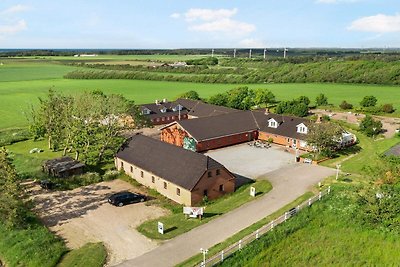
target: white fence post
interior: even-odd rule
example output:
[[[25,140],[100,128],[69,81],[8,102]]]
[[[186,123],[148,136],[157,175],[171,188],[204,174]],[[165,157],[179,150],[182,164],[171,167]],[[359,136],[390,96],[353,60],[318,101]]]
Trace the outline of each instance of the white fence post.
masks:
[[[285,212],[284,217],[284,221],[288,220],[287,219],[287,212]]]
[[[271,229],[275,228],[274,227],[274,220],[272,220],[271,223]]]
[[[330,194],[331,190],[331,186],[329,186],[328,189],[328,194]]]
[[[242,240],[239,240],[238,246],[239,244],[239,250],[241,250],[242,246]]]
[[[322,197],[322,192],[320,190],[319,194],[318,198],[319,198],[320,201]]]
[[[221,253],[221,263],[224,259],[224,250],[222,250]]]
[[[256,232],[256,239],[260,238],[259,237],[259,229],[257,229]]]
[[[308,201],[308,206],[311,206],[311,197]]]
[[[298,205],[296,209],[297,209],[297,212],[300,211],[300,205]]]

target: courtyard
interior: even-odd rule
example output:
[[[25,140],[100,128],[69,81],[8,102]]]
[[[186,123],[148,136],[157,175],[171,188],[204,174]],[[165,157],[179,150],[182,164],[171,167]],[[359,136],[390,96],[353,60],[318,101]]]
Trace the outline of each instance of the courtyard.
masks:
[[[269,173],[283,168],[292,165],[296,164],[295,159],[295,155],[285,151],[284,147],[273,145],[268,148],[263,148],[251,146],[246,143],[238,145],[210,151],[205,154],[209,156],[222,164],[233,173],[251,179],[255,179]]]

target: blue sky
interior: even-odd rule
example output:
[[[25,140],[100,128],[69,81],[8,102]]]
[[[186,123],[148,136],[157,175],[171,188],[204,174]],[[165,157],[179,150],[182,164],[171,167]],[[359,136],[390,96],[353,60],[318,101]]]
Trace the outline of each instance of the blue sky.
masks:
[[[400,0],[256,0],[252,1],[238,0],[90,0],[83,1],[72,0],[0,0],[0,48],[176,48],[214,48],[251,47],[255,48],[274,47],[400,47]]]

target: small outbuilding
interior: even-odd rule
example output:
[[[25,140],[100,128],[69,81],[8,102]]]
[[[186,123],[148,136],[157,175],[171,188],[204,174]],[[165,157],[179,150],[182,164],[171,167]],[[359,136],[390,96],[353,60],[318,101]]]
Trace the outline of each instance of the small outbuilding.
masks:
[[[58,158],[45,161],[42,166],[42,170],[49,175],[56,177],[60,177],[62,178],[74,175],[78,175],[83,173],[84,171],[85,164],[82,163],[69,157],[60,157],[62,158]]]

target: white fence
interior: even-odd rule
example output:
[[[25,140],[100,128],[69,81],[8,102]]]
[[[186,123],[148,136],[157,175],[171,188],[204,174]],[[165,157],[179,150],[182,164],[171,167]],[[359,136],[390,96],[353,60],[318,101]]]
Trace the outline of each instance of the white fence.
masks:
[[[312,205],[314,202],[319,201],[323,197],[331,193],[331,189],[329,186],[326,190],[319,192],[319,194],[311,198],[286,212],[274,220],[263,226],[254,232],[243,238],[237,242],[229,246],[225,249],[219,252],[208,258],[206,256],[207,250],[203,252],[203,260],[194,266],[206,267],[209,266],[213,266],[221,262],[228,257],[237,251],[241,250],[245,246],[253,241],[257,239],[262,235],[267,233],[273,229],[276,226],[284,222],[301,210]]]

